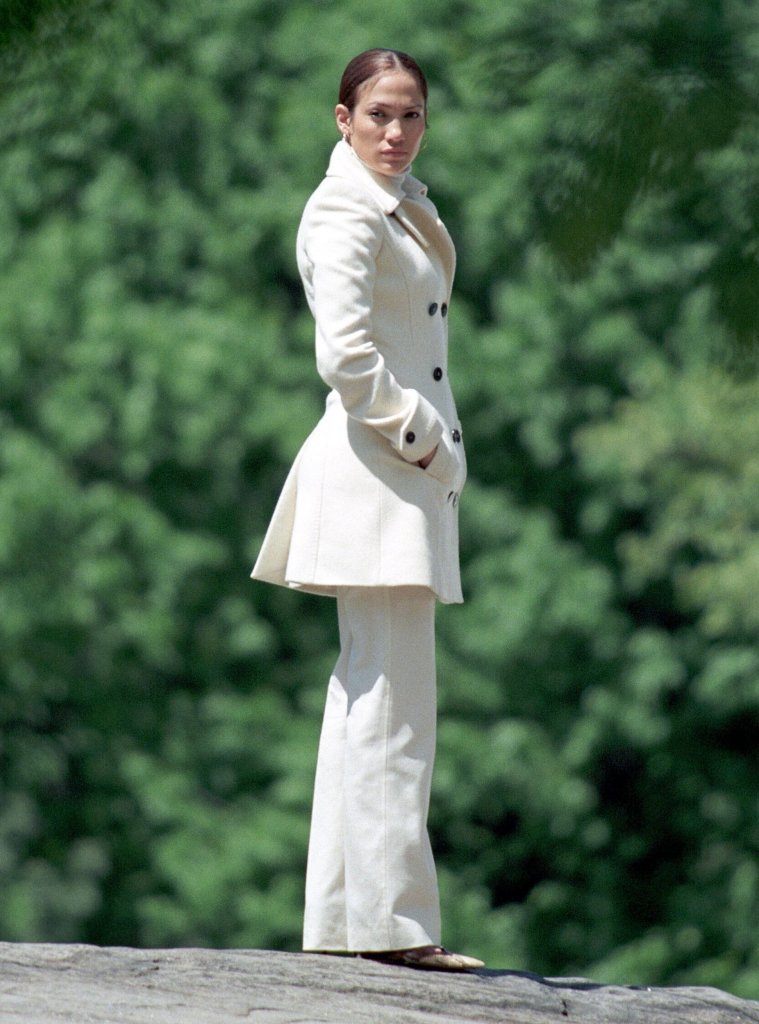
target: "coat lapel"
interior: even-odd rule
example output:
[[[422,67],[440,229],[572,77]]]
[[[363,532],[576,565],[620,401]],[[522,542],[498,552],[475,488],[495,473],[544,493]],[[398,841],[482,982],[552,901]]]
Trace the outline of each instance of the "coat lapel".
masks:
[[[394,211],[394,217],[417,242],[425,250],[434,247],[442,263],[446,278],[447,290],[450,295],[455,268],[455,249],[449,234],[436,213],[425,208],[426,205],[433,206],[425,197],[424,204],[409,198]]]
[[[327,172],[328,176],[345,177],[361,185],[372,197],[387,216],[393,216],[424,251],[434,246],[442,262],[447,280],[447,290],[450,295],[455,268],[455,249],[448,233],[427,195],[427,186],[409,172],[405,177],[394,178],[374,173],[360,161],[347,143],[342,139],[335,145]]]

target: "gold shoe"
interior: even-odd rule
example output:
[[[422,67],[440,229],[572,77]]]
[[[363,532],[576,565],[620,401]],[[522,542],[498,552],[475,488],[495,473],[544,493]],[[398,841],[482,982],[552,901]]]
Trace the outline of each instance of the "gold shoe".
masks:
[[[462,954],[452,953],[439,946],[426,946],[409,949],[379,952],[361,953],[361,957],[385,963],[412,967],[420,969],[458,971],[476,970],[485,966],[483,961]]]

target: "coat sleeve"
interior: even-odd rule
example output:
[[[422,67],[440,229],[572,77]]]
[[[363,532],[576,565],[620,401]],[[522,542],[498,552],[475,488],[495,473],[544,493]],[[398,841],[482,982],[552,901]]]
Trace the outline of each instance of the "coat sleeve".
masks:
[[[372,327],[372,306],[377,258],[386,228],[382,211],[343,181],[314,195],[307,206],[299,233],[298,258],[307,296],[316,324],[316,365],[321,378],[338,393],[348,414],[383,434],[406,461],[416,462],[437,446],[445,427],[436,408],[415,389],[402,387],[387,366],[375,342]]]

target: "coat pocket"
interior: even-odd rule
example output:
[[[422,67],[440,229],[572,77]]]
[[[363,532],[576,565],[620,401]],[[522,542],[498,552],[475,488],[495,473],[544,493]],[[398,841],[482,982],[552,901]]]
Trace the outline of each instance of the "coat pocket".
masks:
[[[425,472],[436,479],[445,487],[458,494],[463,487],[467,475],[466,459],[460,432],[458,429],[452,431],[445,430],[439,441],[436,454],[426,468]]]

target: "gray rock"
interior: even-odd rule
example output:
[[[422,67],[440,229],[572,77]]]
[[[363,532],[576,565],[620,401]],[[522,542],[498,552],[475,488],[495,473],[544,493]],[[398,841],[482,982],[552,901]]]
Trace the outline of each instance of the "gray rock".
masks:
[[[262,951],[177,949],[151,950],[65,945],[0,943],[0,1024],[243,1024],[451,1024],[470,1021],[480,1024],[663,1024],[759,1024],[759,1003],[742,1000],[712,988],[650,988],[601,985],[579,979],[548,978],[505,970],[484,970],[467,975],[413,970],[354,958]]]

